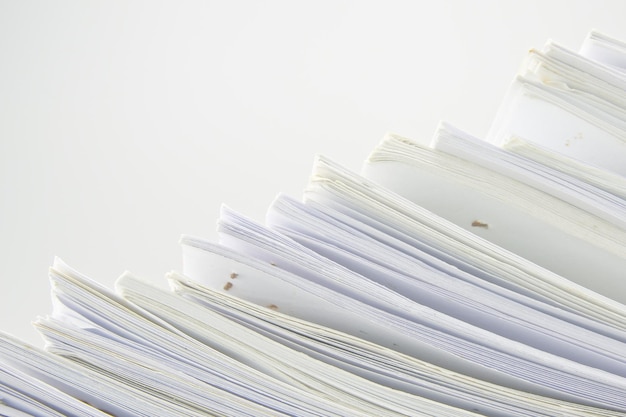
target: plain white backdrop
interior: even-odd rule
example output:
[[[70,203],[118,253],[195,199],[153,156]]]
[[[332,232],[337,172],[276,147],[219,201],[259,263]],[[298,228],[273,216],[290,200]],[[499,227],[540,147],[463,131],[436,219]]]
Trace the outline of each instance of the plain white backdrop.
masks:
[[[590,29],[597,29],[617,38],[626,39],[626,2],[620,1],[242,1],[0,1],[0,329],[38,345],[43,344],[29,323],[37,316],[51,312],[47,271],[55,256],[109,287],[125,269],[163,286],[165,272],[181,268],[178,238],[183,233],[215,238],[214,226],[222,202],[262,222],[265,210],[279,191],[299,198],[308,178],[315,153],[322,153],[355,171],[387,131],[428,141],[441,118],[476,136],[484,136],[508,86],[529,48],[542,46],[549,37],[569,48],[577,49]]]

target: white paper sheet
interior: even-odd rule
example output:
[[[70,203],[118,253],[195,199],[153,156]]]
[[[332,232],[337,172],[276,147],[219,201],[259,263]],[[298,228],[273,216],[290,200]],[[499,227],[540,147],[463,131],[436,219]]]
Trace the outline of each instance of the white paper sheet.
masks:
[[[587,317],[623,332],[626,328],[626,313],[624,305],[565,279],[513,253],[495,245],[437,216],[423,208],[378,185],[344,169],[326,158],[320,157],[317,161],[312,179],[305,194],[305,201],[313,201],[329,207],[385,232],[438,258],[462,270],[510,289]]]
[[[268,225],[305,246],[361,275],[381,284],[399,294],[442,313],[506,337],[578,362],[626,377],[626,344],[585,329],[579,325],[552,315],[556,311],[543,312],[535,306],[528,306],[525,297],[513,292],[504,295],[493,285],[457,271],[453,276],[431,266],[419,259],[392,247],[353,228],[334,220],[322,207],[305,206],[285,196],[279,196],[269,209],[267,219]],[[425,256],[418,252],[419,257]]]
[[[624,74],[552,43],[548,43],[542,51],[530,50],[527,62],[511,85],[494,120],[487,139],[500,147],[513,136],[520,137],[566,156],[626,177],[626,166],[623,162],[626,156],[626,102],[624,93],[626,80]]]
[[[601,218],[572,204],[578,197],[569,198],[568,202],[500,172],[499,168],[491,169],[480,158],[487,157],[487,153],[482,154],[478,161],[463,159],[441,150],[423,146],[395,136],[388,136],[372,154],[363,168],[365,177],[388,188],[411,201],[483,238],[528,260],[546,268],[587,288],[626,303],[626,215],[626,210],[617,198],[613,206],[602,209],[602,200],[594,201],[590,195],[586,202],[590,209],[600,213]],[[453,134],[441,128],[437,136],[447,136]],[[560,189],[566,195],[568,189]]]
[[[193,264],[184,274],[210,285],[210,271],[203,268],[202,264],[223,265],[220,275],[225,276],[229,270],[237,269],[242,267],[233,263],[233,257],[249,265],[256,263],[264,272],[245,282],[237,283],[237,287],[248,286],[247,292],[256,294],[257,299],[265,297],[263,304],[274,303],[271,293],[278,288],[293,288],[294,284],[303,290],[302,294],[308,296],[315,293],[341,307],[333,314],[342,316],[343,322],[338,324],[352,334],[445,367],[500,384],[573,401],[592,401],[585,404],[604,404],[608,401],[614,407],[621,408],[619,397],[625,392],[626,380],[529,347],[475,327],[424,307],[392,292],[376,287],[352,274],[353,285],[361,288],[361,300],[371,301],[378,295],[389,303],[376,303],[377,308],[350,298],[353,292],[347,284],[348,276],[341,277],[339,269],[321,263],[305,251],[300,253],[302,264],[311,267],[308,277],[292,275],[286,271],[271,274],[275,281],[270,284],[268,271],[291,270],[296,254],[289,255],[291,245],[280,245],[281,239],[270,239],[272,233],[267,230],[260,233],[260,225],[246,228],[248,221],[228,212],[227,219],[222,219],[220,227],[223,233],[228,233],[231,239],[221,242],[233,248],[229,251],[199,240],[182,239],[183,245],[203,249],[205,253],[196,252],[193,259],[185,256],[185,265]],[[329,323],[322,322],[323,316],[311,318],[311,311],[304,307],[296,306],[288,312],[297,316],[307,315],[316,323],[332,327],[334,320]],[[323,278],[323,271],[332,269],[338,292],[319,285],[332,277]],[[573,392],[585,385],[584,392]],[[281,282],[274,279],[279,276],[286,281]],[[276,265],[272,265],[266,259],[273,259]],[[243,257],[242,253],[248,253],[249,259]],[[367,287],[378,288],[373,292]],[[595,389],[593,384],[601,384]],[[219,284],[213,288],[222,288]]]
[[[606,34],[596,31],[591,31],[585,39],[580,49],[580,54],[588,58],[604,64],[619,71],[626,73],[626,44],[623,42]]]
[[[173,272],[169,277],[175,291],[182,296],[201,305],[225,315],[276,340],[324,361],[398,390],[414,393],[437,401],[494,416],[532,416],[565,413],[569,415],[614,414],[608,411],[591,410],[569,403],[564,403],[544,397],[539,397],[493,385],[446,370],[340,332],[283,314],[279,311],[254,304],[228,294],[211,289]]]

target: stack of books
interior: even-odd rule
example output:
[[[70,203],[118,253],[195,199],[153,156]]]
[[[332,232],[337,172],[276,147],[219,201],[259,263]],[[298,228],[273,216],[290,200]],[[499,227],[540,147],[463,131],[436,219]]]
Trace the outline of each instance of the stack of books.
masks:
[[[356,174],[319,155],[302,200],[279,194],[269,208],[263,225],[223,206],[218,224],[218,242],[186,235],[181,238],[183,270],[167,274],[170,290],[158,288],[126,272],[112,289],[105,288],[57,259],[49,271],[54,311],[33,323],[47,342],[41,350],[4,333],[0,337],[0,415],[17,416],[279,416],[626,416],[626,43],[592,31],[577,53],[552,42],[530,53],[508,91],[487,138],[481,140],[442,122],[430,143],[424,143],[388,134]]]

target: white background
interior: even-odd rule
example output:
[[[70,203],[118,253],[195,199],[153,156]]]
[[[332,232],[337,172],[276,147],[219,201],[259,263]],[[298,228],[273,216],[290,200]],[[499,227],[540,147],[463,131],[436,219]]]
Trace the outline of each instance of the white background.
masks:
[[[162,2],[82,1],[0,1],[0,329],[39,345],[43,344],[29,323],[35,316],[50,313],[47,272],[55,254],[84,273],[109,286],[126,269],[163,286],[166,271],[181,268],[178,238],[183,233],[215,238],[214,225],[222,202],[260,221],[277,192],[299,196],[306,183],[315,153],[323,153],[355,171],[388,130],[414,139],[429,140],[441,118],[476,136],[484,136],[508,85],[530,47],[541,47],[549,37],[569,48],[577,49],[590,29],[597,29],[617,38],[626,39],[626,1],[308,1],[178,1]]]

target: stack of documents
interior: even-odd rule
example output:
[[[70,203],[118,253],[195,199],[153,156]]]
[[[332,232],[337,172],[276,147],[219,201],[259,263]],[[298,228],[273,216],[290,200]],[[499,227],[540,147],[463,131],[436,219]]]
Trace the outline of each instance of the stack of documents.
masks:
[[[578,53],[550,42],[540,50],[532,50],[506,95],[486,141],[441,122],[429,144],[389,133],[371,153],[359,175],[324,156],[318,156],[302,199],[279,193],[261,224],[224,205],[218,223],[218,242],[186,235],[181,238],[183,271],[167,273],[170,290],[159,289],[126,271],[111,289],[105,288],[57,259],[49,271],[54,311],[34,321],[47,343],[43,349],[27,345],[9,335],[0,335],[0,415],[75,416],[278,416],[626,416],[626,44],[597,32],[591,32]]]

